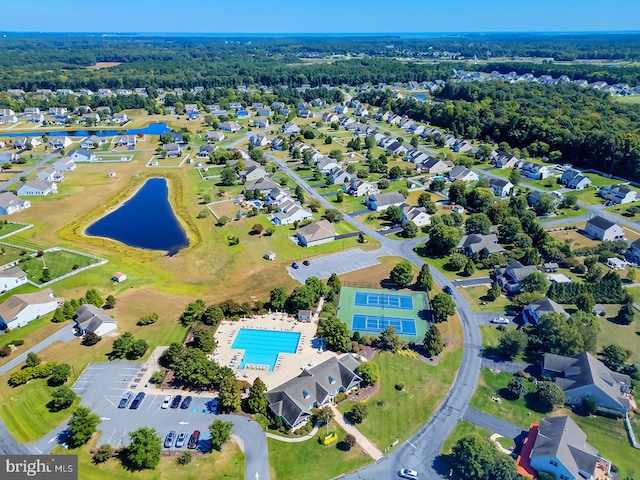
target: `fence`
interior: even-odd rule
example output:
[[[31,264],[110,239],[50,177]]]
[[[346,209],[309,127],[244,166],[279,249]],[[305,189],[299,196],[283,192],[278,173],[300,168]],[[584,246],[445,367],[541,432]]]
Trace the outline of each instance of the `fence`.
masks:
[[[17,230],[7,234],[0,236],[0,240],[16,234],[33,227],[33,224],[29,224],[20,222],[11,222],[12,224],[16,224],[23,225],[23,228]]]
[[[625,419],[625,423],[630,441],[633,447],[637,449],[640,449],[640,443],[637,442],[635,436],[629,417],[627,412],[624,417]]]

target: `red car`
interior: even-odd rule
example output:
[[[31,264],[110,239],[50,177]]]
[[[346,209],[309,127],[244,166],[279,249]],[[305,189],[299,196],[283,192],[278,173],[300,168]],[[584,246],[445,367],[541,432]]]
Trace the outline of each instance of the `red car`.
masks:
[[[188,444],[188,449],[194,449],[197,447],[200,435],[200,431],[196,430],[192,434],[189,439]]]

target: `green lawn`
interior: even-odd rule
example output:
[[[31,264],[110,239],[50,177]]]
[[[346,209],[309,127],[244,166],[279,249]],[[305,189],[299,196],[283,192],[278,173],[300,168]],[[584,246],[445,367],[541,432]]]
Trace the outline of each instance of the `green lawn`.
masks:
[[[553,220],[562,219],[568,219],[582,216],[587,215],[588,211],[582,207],[578,207],[574,208],[560,209],[556,211],[556,215],[552,218]]]
[[[446,454],[450,453],[453,447],[460,439],[473,434],[478,434],[484,436],[488,436],[493,433],[481,427],[479,427],[465,420],[460,420],[454,429],[447,438],[444,443],[442,448],[441,453]]]
[[[599,349],[610,344],[618,344],[632,352],[631,361],[636,362],[640,362],[640,336],[639,338],[640,325],[639,321],[640,317],[640,313],[636,312],[636,319],[631,325],[620,325],[611,321],[616,316],[620,306],[618,305],[607,305],[605,308],[606,315],[598,318],[600,325],[600,332],[598,336]]]
[[[309,480],[324,480],[342,475],[356,470],[372,461],[371,457],[362,453],[361,447],[355,446],[349,452],[340,450],[341,442],[345,435],[345,431],[332,421],[330,427],[330,431],[336,432],[338,436],[338,441],[331,445],[325,446],[318,443],[318,438],[326,434],[325,428],[320,429],[315,437],[306,441],[297,443],[288,443],[268,438],[269,460],[275,474],[274,480],[304,479]]]
[[[25,227],[26,226],[18,223],[14,223],[6,221],[3,222],[0,222],[0,236],[4,237],[5,236],[11,235],[12,233]]]
[[[461,287],[458,290],[465,298],[470,305],[473,311],[486,312],[493,312],[504,313],[506,309],[511,303],[505,295],[501,295],[496,300],[492,301],[487,297],[487,292],[489,288],[487,285],[475,285],[477,286]]]
[[[533,180],[523,179],[522,185],[527,186],[535,187],[549,191],[553,191],[563,187],[558,184],[555,177],[549,177],[545,179],[539,179]]]
[[[578,192],[580,192],[577,197],[581,201],[590,205],[596,205],[601,203],[604,201],[603,198],[598,195],[595,187],[589,187],[582,190]]]
[[[620,183],[618,180],[604,177],[600,175],[591,173],[588,173],[584,175],[591,179],[593,187],[600,187]]]
[[[76,269],[98,262],[98,261],[90,257],[60,250],[61,251],[46,252],[40,257],[29,257],[24,261],[20,261],[20,267],[26,272],[29,279],[38,284],[43,283],[41,280],[44,267],[49,268],[50,278],[54,279],[71,272]]]
[[[468,278],[475,278],[488,277],[492,271],[488,269],[484,269],[476,268],[475,274],[470,277],[465,277],[459,272],[454,272],[446,269],[445,266],[449,261],[450,257],[448,256],[436,257],[422,257],[427,263],[441,271],[445,276],[451,280],[460,280]],[[485,286],[485,290],[489,289]]]
[[[630,104],[640,104],[640,95],[635,95],[631,96],[621,96],[615,97],[616,101],[621,103]]]
[[[22,258],[28,258],[26,255],[27,252],[23,249],[18,248],[6,245],[0,245],[0,264],[6,264],[18,260]]]

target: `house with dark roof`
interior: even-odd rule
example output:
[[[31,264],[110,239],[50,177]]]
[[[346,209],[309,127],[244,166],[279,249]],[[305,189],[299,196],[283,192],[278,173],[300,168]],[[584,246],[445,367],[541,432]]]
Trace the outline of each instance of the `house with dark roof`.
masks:
[[[587,187],[591,184],[591,180],[587,177],[583,175],[580,171],[569,169],[563,173],[560,179],[562,184],[568,188],[577,190],[581,190]]]
[[[496,196],[504,197],[509,195],[514,186],[511,182],[505,179],[499,178],[491,178],[489,181],[490,187]]]
[[[402,225],[405,226],[409,221],[413,222],[416,226],[420,227],[432,224],[431,223],[431,215],[427,213],[425,207],[413,206],[404,203],[400,206],[402,213]]]
[[[346,354],[339,358],[333,357],[310,369],[306,369],[298,376],[270,390],[266,395],[270,410],[284,422],[289,428],[296,428],[307,422],[312,415],[311,410],[331,403],[336,395],[341,392],[348,392],[357,387],[362,380],[355,372],[360,363],[352,354]]]
[[[512,154],[501,151],[497,151],[492,156],[492,162],[496,167],[500,169],[513,168],[517,168],[521,166],[523,162],[518,158]]]
[[[523,318],[526,322],[537,325],[542,317],[545,315],[553,313],[559,313],[568,316],[567,312],[565,311],[563,307],[554,301],[548,298],[546,298],[532,303],[526,306],[523,311]]]
[[[629,187],[629,185],[621,184],[612,185],[604,186],[599,189],[600,196],[617,204],[624,204],[638,201],[638,196],[637,192]]]
[[[625,253],[625,257],[629,262],[633,263],[640,264],[640,238],[630,244],[628,249]]]
[[[494,234],[485,235],[479,234],[470,234],[462,237],[457,246],[458,251],[465,254],[468,257],[472,257],[474,253],[478,253],[486,248],[489,253],[499,253],[504,252],[504,248],[498,243],[498,237]]]
[[[585,227],[584,231],[586,235],[594,239],[605,241],[624,240],[624,229],[619,225],[603,217],[596,215],[587,221]]]
[[[509,261],[505,268],[498,267],[495,271],[495,278],[501,288],[510,293],[516,293],[520,292],[522,279],[523,280],[526,276],[538,270],[535,266],[525,266],[517,261]]]
[[[566,398],[566,404],[580,406],[586,397],[591,397],[595,399],[599,407],[619,411],[624,413],[631,408],[629,394],[631,387],[631,378],[627,375],[612,371],[587,351],[570,357],[555,354],[545,353],[543,357],[542,369],[543,373],[551,377],[556,384],[564,391]]]
[[[580,480],[600,478],[608,478],[611,463],[599,456],[597,450],[587,442],[587,436],[570,417],[566,416],[543,418],[538,426],[533,425],[528,439],[534,443],[529,456],[529,464],[537,472],[545,472],[553,475],[560,480]],[[602,471],[603,475],[598,475],[598,470]]]
[[[474,172],[467,168],[462,165],[456,165],[448,174],[450,179],[454,181],[457,180],[465,182],[475,182],[479,180],[479,176]]]
[[[243,190],[244,192],[258,190],[260,193],[265,194],[269,193],[273,189],[279,187],[274,181],[267,177],[262,177],[252,181],[247,182]]]
[[[309,247],[331,242],[335,240],[336,234],[335,229],[333,224],[323,219],[300,228],[297,230],[296,235],[299,244],[304,247]]]
[[[416,168],[423,172],[431,174],[441,174],[450,172],[454,168],[452,163],[448,161],[442,160],[431,156],[427,156],[427,157],[421,164],[417,164]]]
[[[392,206],[399,206],[404,203],[405,199],[403,195],[398,192],[388,192],[384,193],[380,193],[368,196],[365,200],[365,204],[370,210],[377,211],[383,211]]]
[[[101,309],[92,304],[83,304],[76,312],[76,318],[75,320],[76,326],[83,335],[87,333],[91,332],[99,336],[102,336],[117,329],[117,324],[116,320],[107,314]]]

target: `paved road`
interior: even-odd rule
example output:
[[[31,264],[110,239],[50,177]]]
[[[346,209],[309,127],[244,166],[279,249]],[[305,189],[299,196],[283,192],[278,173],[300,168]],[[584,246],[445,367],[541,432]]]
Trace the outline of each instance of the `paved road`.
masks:
[[[58,155],[58,149],[56,151],[45,156],[41,161],[34,165],[17,174],[10,179],[6,181],[0,186],[0,190],[7,190],[10,186],[19,181],[20,177],[26,176],[40,168]]]
[[[480,411],[470,406],[465,413],[464,419],[474,424],[484,428],[492,432],[498,433],[504,437],[514,439],[520,436],[523,430],[523,429],[506,421],[497,418],[493,416]]]
[[[286,268],[291,277],[303,284],[308,277],[315,276],[321,279],[329,278],[333,272],[339,275],[376,265],[380,263],[377,259],[380,254],[380,250],[365,252],[358,248],[348,250],[311,260],[309,267],[298,262],[299,268],[295,269],[290,266]]]

